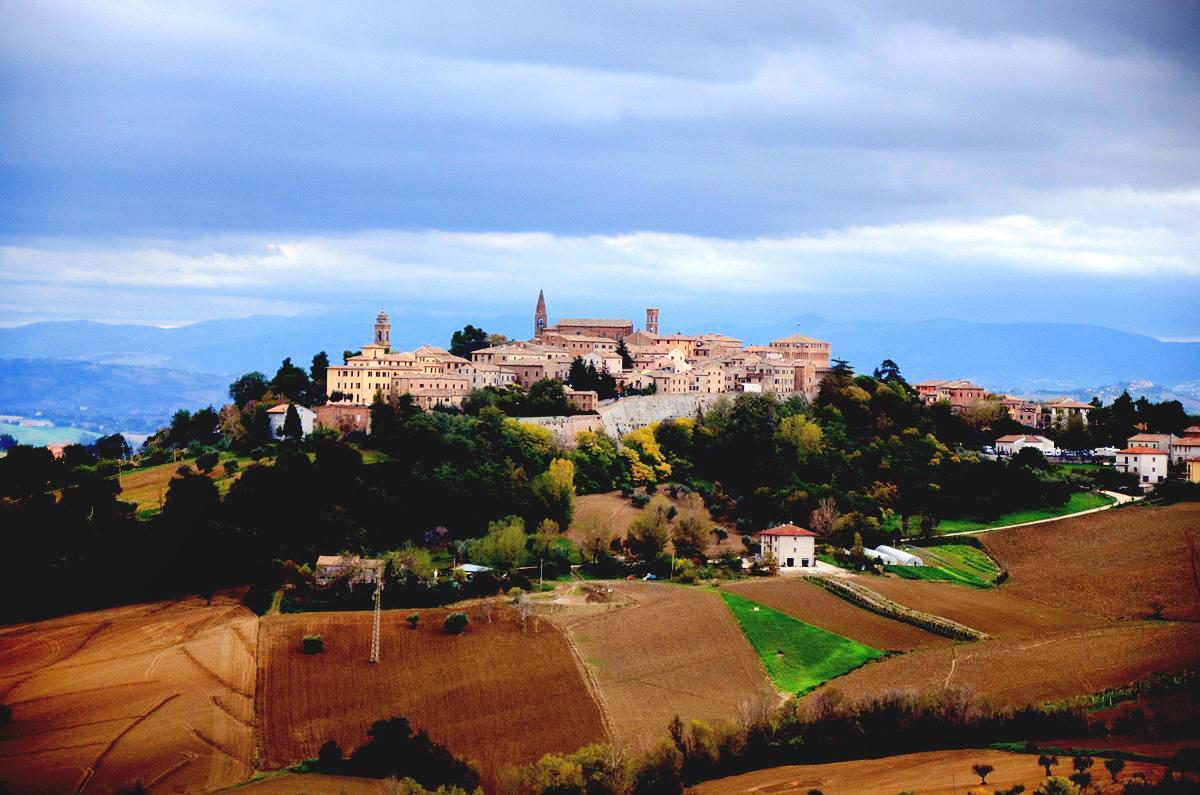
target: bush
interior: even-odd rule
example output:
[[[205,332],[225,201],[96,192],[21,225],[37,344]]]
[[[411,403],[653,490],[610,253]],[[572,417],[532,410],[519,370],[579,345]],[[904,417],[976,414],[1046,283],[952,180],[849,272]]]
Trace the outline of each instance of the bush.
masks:
[[[231,476],[237,472],[239,468],[239,464],[237,459],[231,458],[224,462],[223,466],[226,476]]]
[[[0,704],[0,728],[6,725],[11,721],[12,713],[12,707],[6,704]]]
[[[217,465],[219,458],[218,454],[214,451],[207,451],[196,457],[196,465],[199,470],[203,472],[210,472]]]
[[[444,622],[443,629],[448,634],[454,635],[461,634],[466,628],[469,623],[469,618],[465,613],[459,612],[455,612],[448,615]]]
[[[408,615],[405,620],[413,631],[417,628],[420,618],[419,614],[414,612]]]
[[[302,649],[305,654],[317,654],[323,652],[323,640],[321,635],[305,635],[302,640]]]

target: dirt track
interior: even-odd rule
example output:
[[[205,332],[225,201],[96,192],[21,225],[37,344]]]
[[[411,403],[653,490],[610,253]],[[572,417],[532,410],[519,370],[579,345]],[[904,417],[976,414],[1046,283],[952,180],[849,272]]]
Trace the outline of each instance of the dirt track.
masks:
[[[138,780],[151,789],[193,791],[230,786],[252,773],[256,618],[230,598],[218,597],[210,607],[198,599],[125,607],[6,628],[0,632],[0,700],[13,706],[13,721],[0,732],[0,777],[13,792],[105,792]]]

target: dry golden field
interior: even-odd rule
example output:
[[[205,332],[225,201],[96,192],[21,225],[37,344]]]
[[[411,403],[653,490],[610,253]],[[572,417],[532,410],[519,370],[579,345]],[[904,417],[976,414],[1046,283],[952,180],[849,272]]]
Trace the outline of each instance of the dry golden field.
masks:
[[[315,755],[322,744],[333,738],[348,752],[365,742],[367,729],[376,720],[400,715],[463,758],[474,762],[488,786],[504,766],[528,763],[546,753],[568,751],[606,738],[601,712],[562,631],[546,620],[522,630],[506,606],[492,603],[492,622],[486,619],[487,606],[481,603],[470,606],[471,625],[461,636],[449,636],[440,630],[447,610],[422,610],[419,628],[413,631],[403,621],[409,611],[385,611],[380,664],[368,664],[371,621],[370,612],[298,614],[263,618],[261,625],[260,685],[257,700],[261,767],[272,770]],[[306,655],[299,649],[303,635],[321,634],[326,648],[322,654]]]
[[[257,618],[230,597],[218,596],[210,606],[198,598],[111,609],[0,629],[0,700],[13,708],[12,722],[0,731],[0,777],[13,792],[107,792],[137,780],[155,791],[203,791],[232,785],[250,776],[253,765],[253,712]]]

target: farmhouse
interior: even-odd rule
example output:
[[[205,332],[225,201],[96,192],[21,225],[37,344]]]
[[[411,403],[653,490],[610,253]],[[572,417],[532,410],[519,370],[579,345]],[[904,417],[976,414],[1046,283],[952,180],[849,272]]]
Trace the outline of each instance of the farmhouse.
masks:
[[[1155,449],[1164,452],[1169,452],[1171,446],[1175,438],[1171,434],[1139,433],[1127,439],[1127,448],[1139,447]]]
[[[362,584],[375,584],[383,574],[387,563],[383,560],[331,555],[318,556],[315,577],[317,586],[325,587],[345,577],[351,586]]]
[[[1118,451],[1114,464],[1117,470],[1137,475],[1140,483],[1145,487],[1161,482],[1167,478],[1169,455],[1167,451],[1148,447],[1129,447]]]
[[[1171,461],[1177,463],[1194,459],[1200,457],[1200,435],[1188,435],[1174,441],[1170,447],[1170,453]]]
[[[1054,442],[1047,438],[1039,435],[1015,434],[1000,437],[996,440],[995,447],[998,455],[1014,455],[1020,450],[1026,447],[1031,447],[1040,451],[1044,454],[1053,454],[1056,448]]]
[[[760,532],[761,555],[764,557],[769,554],[776,560],[781,568],[805,568],[814,567],[816,562],[815,551],[815,543],[816,533],[790,524],[785,524]]]

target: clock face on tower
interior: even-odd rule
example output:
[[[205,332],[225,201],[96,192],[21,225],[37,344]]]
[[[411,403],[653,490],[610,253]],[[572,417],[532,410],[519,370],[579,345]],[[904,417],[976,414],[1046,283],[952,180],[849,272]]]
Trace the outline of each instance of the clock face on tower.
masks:
[[[536,321],[536,325],[538,329],[544,329],[546,326],[546,320],[543,318],[538,318]]]

